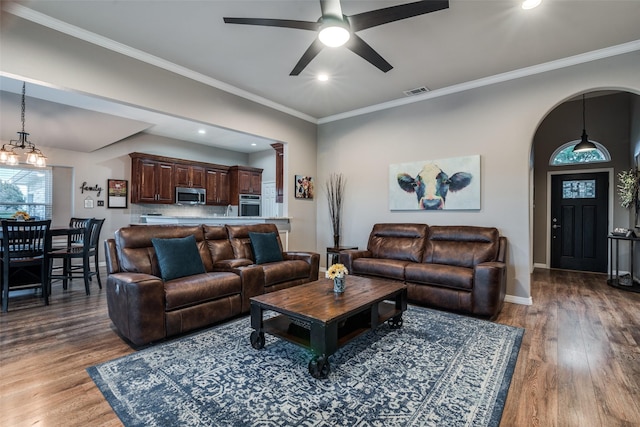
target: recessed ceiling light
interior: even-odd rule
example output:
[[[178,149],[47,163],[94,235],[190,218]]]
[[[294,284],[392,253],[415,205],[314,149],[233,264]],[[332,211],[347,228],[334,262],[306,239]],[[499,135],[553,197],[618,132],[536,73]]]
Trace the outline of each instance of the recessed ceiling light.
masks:
[[[532,9],[540,5],[542,1],[543,0],[524,0],[522,3],[522,9],[523,9],[527,10]]]
[[[197,133],[202,134],[206,134],[206,131],[203,129],[201,129],[197,131],[199,132]]]
[[[322,73],[317,76],[317,79],[320,81],[327,81],[329,80],[329,76],[326,74]]]
[[[258,144],[255,143],[251,143],[251,146],[255,146]]]

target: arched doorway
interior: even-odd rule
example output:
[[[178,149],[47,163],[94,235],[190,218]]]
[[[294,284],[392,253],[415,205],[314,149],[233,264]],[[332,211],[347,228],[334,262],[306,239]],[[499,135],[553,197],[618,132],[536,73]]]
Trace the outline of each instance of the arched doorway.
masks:
[[[606,235],[612,227],[634,227],[635,216],[619,204],[616,189],[617,182],[616,177],[619,172],[634,167],[634,153],[640,151],[640,147],[632,146],[632,133],[637,133],[640,126],[640,96],[629,92],[608,90],[592,90],[586,92],[586,129],[590,140],[598,141],[610,153],[610,158],[603,162],[576,164],[553,165],[549,162],[562,146],[579,138],[583,127],[582,92],[555,107],[542,121],[535,133],[532,148],[533,171],[532,242],[533,267],[552,268],[551,251],[554,227],[553,216],[551,212],[551,183],[553,175],[562,175],[588,173],[605,173],[609,175],[608,209],[607,225],[599,232],[605,234],[603,243],[601,237],[599,245],[606,245]],[[558,267],[587,271],[597,271],[592,266],[587,262],[584,266]]]

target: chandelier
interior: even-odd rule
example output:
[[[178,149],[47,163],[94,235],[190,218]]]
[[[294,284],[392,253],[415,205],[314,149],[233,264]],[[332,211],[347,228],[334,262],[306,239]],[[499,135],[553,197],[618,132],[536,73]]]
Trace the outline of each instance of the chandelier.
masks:
[[[7,144],[3,144],[0,150],[0,162],[11,165],[17,165],[19,162],[19,158],[16,150],[19,149],[26,150],[24,153],[26,157],[26,163],[29,164],[40,167],[46,166],[46,158],[42,152],[33,143],[28,140],[29,133],[25,132],[25,84],[23,81],[22,96],[21,115],[22,127],[22,131],[17,132],[18,136],[19,136],[17,140],[12,140]]]

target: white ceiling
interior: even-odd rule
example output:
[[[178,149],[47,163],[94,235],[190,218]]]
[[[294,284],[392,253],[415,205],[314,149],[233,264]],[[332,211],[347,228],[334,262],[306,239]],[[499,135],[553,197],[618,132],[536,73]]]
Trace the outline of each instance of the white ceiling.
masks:
[[[423,97],[574,64],[625,51],[640,51],[640,0],[545,0],[538,8],[528,11],[521,9],[519,0],[451,0],[448,9],[360,31],[358,35],[395,67],[385,74],[345,48],[325,48],[298,77],[289,76],[290,71],[316,36],[313,32],[293,29],[224,24],[223,17],[275,18],[314,21],[321,17],[319,0],[201,1],[168,0],[158,1],[65,1],[41,0],[5,5],[5,10],[18,17],[51,27],[107,48],[113,48],[138,59],[161,64],[167,69],[189,75],[210,84],[270,105],[312,122],[322,122],[367,110],[415,100],[405,98],[403,91],[423,86],[432,90]],[[205,141],[192,137],[194,127],[203,125],[146,111],[131,112],[129,106],[118,106],[80,94],[48,95],[47,100],[73,105],[68,110],[74,114],[83,109],[97,111],[96,122],[115,120],[128,132],[144,130],[151,133],[248,152],[253,149],[237,146],[252,141],[251,137],[209,127]],[[19,112],[7,112],[18,122],[12,125],[4,119],[4,108],[16,100],[6,94],[20,92],[21,84],[5,77],[0,80],[2,91],[2,140],[9,125],[12,139],[19,125]],[[408,2],[406,1],[343,0],[343,14],[350,15]],[[37,98],[27,100],[27,130],[35,139],[37,122]],[[114,137],[108,136],[105,141],[89,141],[85,150],[90,152]],[[314,78],[319,71],[330,74],[329,82],[319,82]],[[252,150],[268,148],[269,141],[259,138],[253,141],[263,145]],[[36,89],[27,84],[27,95],[36,97]],[[226,136],[233,137],[226,145],[222,143]],[[79,122],[70,120],[69,130]],[[52,135],[43,129],[38,135]],[[56,88],[42,88],[54,93]]]

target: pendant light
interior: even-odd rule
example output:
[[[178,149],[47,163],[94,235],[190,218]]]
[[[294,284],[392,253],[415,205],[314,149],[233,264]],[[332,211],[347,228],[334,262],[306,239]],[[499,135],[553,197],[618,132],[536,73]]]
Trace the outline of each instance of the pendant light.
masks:
[[[588,140],[588,136],[586,132],[585,108],[585,93],[582,97],[583,105],[583,129],[581,139],[579,143],[574,146],[573,152],[586,152],[596,150],[597,146],[592,142]]]
[[[22,131],[17,132],[20,137],[16,140],[10,140],[8,144],[3,144],[0,150],[0,162],[11,165],[16,165],[20,162],[16,150],[19,149],[25,150],[26,163],[39,167],[43,167],[46,166],[46,158],[42,152],[31,142],[28,139],[29,134],[25,130],[25,90],[26,86],[23,81],[22,96],[21,113]]]

